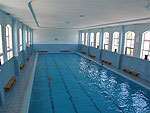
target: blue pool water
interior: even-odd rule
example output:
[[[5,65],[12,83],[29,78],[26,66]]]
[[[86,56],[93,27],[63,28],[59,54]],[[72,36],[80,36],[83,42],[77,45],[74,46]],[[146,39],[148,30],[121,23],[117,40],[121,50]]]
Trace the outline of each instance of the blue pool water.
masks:
[[[38,58],[32,92],[29,113],[150,113],[150,92],[144,88],[132,82],[109,70],[95,63],[89,63],[87,59],[76,54],[45,54],[43,53],[38,56]],[[51,77],[51,81],[48,81],[48,77]]]

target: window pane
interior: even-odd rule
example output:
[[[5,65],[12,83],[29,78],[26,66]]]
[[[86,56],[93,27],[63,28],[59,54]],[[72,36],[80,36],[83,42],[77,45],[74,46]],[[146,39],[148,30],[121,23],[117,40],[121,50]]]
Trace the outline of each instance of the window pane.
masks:
[[[99,48],[99,39],[100,35],[99,31],[96,35],[96,48]]]
[[[150,42],[146,41],[144,43],[144,48],[142,49],[146,50],[150,50],[149,46],[150,48]]]
[[[13,56],[13,52],[11,51],[7,53],[7,58],[8,60],[12,58]]]
[[[30,46],[30,32],[28,32],[29,34],[28,33],[29,39],[28,37],[29,43]]]
[[[125,48],[128,48],[126,49],[125,50],[125,54],[131,55],[132,57],[133,53],[134,49],[133,51],[134,45],[135,33],[130,31],[129,30],[126,34],[125,32]]]
[[[82,44],[84,44],[84,33],[82,33],[82,38],[81,36],[82,40],[81,38],[82,41]]]
[[[20,51],[22,51],[22,46],[20,46]]]
[[[90,40],[90,46],[94,47],[94,33],[91,33]]]
[[[19,29],[19,45],[22,45],[22,31],[23,30]]]
[[[109,46],[109,33],[107,32],[104,33],[103,44],[103,48],[107,50],[108,50]]]
[[[143,38],[142,36],[143,40],[142,38],[142,43],[141,47],[142,45],[141,50],[141,58],[145,59],[145,55],[148,55],[148,60],[150,60],[150,53],[149,55],[150,51],[150,31],[147,31],[143,33]]]
[[[0,59],[1,65],[5,63],[4,62],[3,56],[0,56]]]
[[[85,45],[89,44],[88,43],[88,33],[86,33]]]
[[[28,42],[27,37],[27,31],[25,31],[25,44],[27,47],[27,40]]]
[[[12,36],[11,31],[12,33],[11,28],[11,27],[12,26],[8,25],[6,27],[6,38],[7,46],[7,50],[11,50],[12,48]]]
[[[1,28],[1,24],[0,26],[0,54],[4,53],[3,52],[2,41],[2,36],[1,31],[2,33]]]

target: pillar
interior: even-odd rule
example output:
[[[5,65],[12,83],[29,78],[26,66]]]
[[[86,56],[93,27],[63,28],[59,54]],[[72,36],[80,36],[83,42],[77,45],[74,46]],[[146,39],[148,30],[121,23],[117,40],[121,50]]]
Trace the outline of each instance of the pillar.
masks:
[[[120,69],[121,68],[122,56],[124,53],[124,46],[125,40],[125,36],[124,25],[123,27],[122,25],[121,30],[119,37],[119,48],[118,52],[119,56],[117,68]]]
[[[13,48],[14,62],[15,72],[15,76],[18,76],[20,73],[19,62],[18,49],[18,37],[19,39],[18,32],[18,24],[17,20],[13,19],[12,22],[12,34]]]
[[[103,44],[103,29],[102,27],[100,34],[99,39],[100,37],[99,42],[99,46],[100,52],[99,56],[99,60],[100,62],[102,58],[102,54]]]
[[[26,45],[25,42],[26,44],[25,39],[25,26],[26,25],[22,24],[22,41],[23,53],[23,61],[26,62]]]

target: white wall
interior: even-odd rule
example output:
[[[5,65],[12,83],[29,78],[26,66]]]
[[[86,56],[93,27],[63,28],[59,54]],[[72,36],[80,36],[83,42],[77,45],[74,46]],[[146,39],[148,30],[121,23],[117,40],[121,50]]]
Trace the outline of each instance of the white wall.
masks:
[[[78,44],[78,30],[72,30],[56,29],[37,29],[39,30],[34,30],[34,38],[33,43],[36,44]],[[58,41],[55,41],[55,38],[58,38]]]

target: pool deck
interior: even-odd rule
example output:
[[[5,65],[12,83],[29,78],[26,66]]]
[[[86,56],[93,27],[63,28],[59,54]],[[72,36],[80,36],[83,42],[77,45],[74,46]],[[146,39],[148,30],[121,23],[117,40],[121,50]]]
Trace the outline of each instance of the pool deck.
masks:
[[[116,68],[110,65],[104,64],[103,66],[110,70],[114,71],[113,72],[117,73],[123,77],[132,81],[140,85],[141,86],[145,87],[146,89],[150,90],[150,81],[145,80],[135,76],[129,74],[124,72],[125,71]],[[91,60],[100,65],[101,65],[99,61],[98,63],[98,61],[94,59],[89,57],[89,56],[84,55],[78,52],[76,53],[86,58]],[[141,75],[140,75],[138,76],[143,76]]]
[[[11,87],[10,91],[6,92],[5,93],[5,104],[2,106],[0,106],[0,113],[20,113],[24,98],[25,94],[29,79],[30,79],[30,72],[33,70],[31,70],[35,60],[34,61],[35,57],[35,54],[33,54],[30,58],[28,62],[27,61],[25,66],[21,71],[19,76],[16,76],[16,80],[12,87]]]

